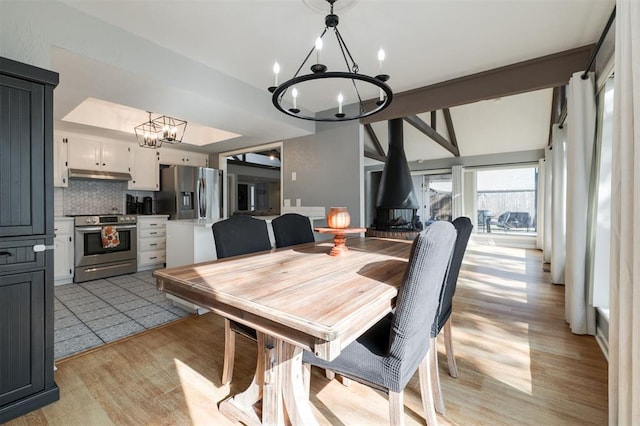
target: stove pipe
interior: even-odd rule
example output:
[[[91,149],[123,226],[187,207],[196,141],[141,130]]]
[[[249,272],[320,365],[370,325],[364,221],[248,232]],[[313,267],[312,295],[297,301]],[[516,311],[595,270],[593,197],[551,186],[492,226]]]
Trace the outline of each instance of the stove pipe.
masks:
[[[388,121],[388,139],[389,143],[387,157],[379,185],[377,197],[376,208],[389,209],[419,209],[419,204],[414,189],[410,173],[403,146],[403,119],[394,119]]]

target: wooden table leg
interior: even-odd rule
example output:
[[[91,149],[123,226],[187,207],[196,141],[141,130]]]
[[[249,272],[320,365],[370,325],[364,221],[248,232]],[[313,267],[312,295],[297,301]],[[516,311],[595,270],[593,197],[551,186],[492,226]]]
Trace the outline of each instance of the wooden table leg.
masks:
[[[292,425],[318,425],[309,405],[307,389],[304,382],[302,360],[302,349],[286,342],[282,342],[282,351],[283,357],[281,367],[284,400],[288,416]]]
[[[265,373],[264,335],[258,332],[256,371],[252,381],[245,391],[227,399],[221,402],[219,408],[220,412],[229,418],[240,421],[248,425],[260,425],[262,422],[255,409],[254,404],[262,399]]]
[[[256,373],[252,382],[245,391],[223,401],[220,405],[220,412],[233,419],[249,425],[270,425],[281,426],[286,424],[318,426],[318,424],[311,410],[304,381],[302,361],[302,349],[296,346],[271,336],[258,332],[258,359]],[[261,419],[257,414],[254,404],[262,398],[262,408]],[[284,409],[286,405],[286,414]]]
[[[263,392],[262,411],[262,423],[265,425],[275,425],[279,426],[285,424],[283,405],[282,367],[283,351],[283,341],[269,335],[264,335],[264,363],[265,367]]]

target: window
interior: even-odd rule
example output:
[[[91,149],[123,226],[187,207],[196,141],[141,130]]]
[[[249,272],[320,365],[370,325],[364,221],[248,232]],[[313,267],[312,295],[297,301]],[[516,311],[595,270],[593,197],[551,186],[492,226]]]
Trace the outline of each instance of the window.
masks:
[[[593,266],[591,275],[592,285],[592,305],[607,310],[609,306],[610,268],[610,223],[611,211],[610,207],[611,187],[611,164],[613,128],[614,76],[607,79],[597,96],[598,111],[597,124],[597,141],[595,163],[597,196],[592,230],[593,236],[592,240]]]
[[[537,203],[537,183],[538,168],[534,166],[508,168],[476,170],[476,207],[477,221],[476,232],[483,233],[497,232],[507,234],[530,235],[536,235],[537,227],[536,209]]]

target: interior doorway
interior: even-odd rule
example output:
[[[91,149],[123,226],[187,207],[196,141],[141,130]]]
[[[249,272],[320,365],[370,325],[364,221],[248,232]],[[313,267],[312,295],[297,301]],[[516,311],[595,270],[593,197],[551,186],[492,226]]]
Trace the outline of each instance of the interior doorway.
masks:
[[[235,214],[247,214],[255,216],[274,216],[279,215],[283,204],[282,189],[282,172],[283,142],[278,142],[269,144],[219,154],[219,168],[223,171],[223,175],[227,184],[223,186],[223,214],[225,218]]]

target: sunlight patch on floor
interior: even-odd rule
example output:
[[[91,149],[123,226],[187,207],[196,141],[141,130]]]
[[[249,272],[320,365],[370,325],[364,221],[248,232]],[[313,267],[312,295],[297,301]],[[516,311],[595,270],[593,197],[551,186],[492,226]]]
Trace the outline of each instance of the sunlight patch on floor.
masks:
[[[463,333],[456,333],[456,349],[460,348],[456,355],[466,359],[469,363],[483,366],[477,370],[484,376],[488,376],[483,380],[493,380],[504,384],[518,391],[531,395],[532,391],[531,358],[530,354],[529,325],[525,322],[513,322],[506,324],[500,321],[488,322],[480,316],[465,312],[465,322],[472,321],[475,325],[474,329],[466,328]],[[477,363],[473,360],[482,358],[482,363]],[[487,336],[500,336],[492,338]]]
[[[211,413],[218,411],[217,404],[229,394],[229,385],[217,386],[211,381],[180,360],[174,358],[174,364],[182,386],[182,390],[186,404],[187,404],[192,425],[196,426],[201,425],[203,426],[211,424]]]

